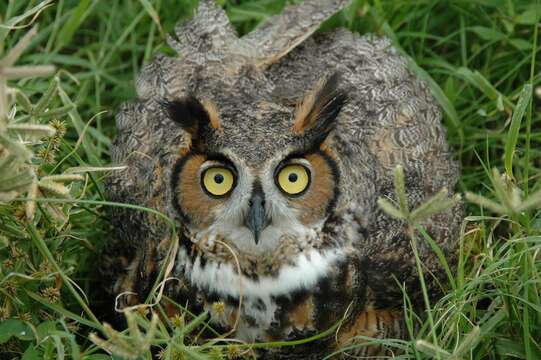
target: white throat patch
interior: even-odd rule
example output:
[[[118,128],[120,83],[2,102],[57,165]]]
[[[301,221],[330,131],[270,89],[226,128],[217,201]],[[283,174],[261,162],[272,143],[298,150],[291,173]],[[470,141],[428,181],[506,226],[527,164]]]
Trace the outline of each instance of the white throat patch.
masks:
[[[332,264],[344,257],[343,251],[337,249],[320,252],[314,249],[304,253],[300,253],[293,265],[284,265],[279,271],[277,276],[260,276],[256,281],[243,275],[239,275],[233,264],[229,263],[218,263],[208,260],[203,267],[201,263],[201,258],[198,256],[192,265],[185,250],[180,249],[177,268],[183,266],[185,276],[190,283],[203,289],[211,291],[223,296],[239,297],[242,292],[242,297],[259,297],[263,299],[268,297],[288,294],[295,290],[304,289],[309,289],[315,285],[319,279],[326,274]]]
[[[216,262],[208,259],[202,267],[200,255],[192,262],[185,249],[181,248],[178,253],[176,272],[177,276],[182,274],[185,279],[193,286],[205,291],[212,292],[223,298],[230,296],[234,298],[242,298],[242,307],[240,321],[237,325],[236,332],[237,337],[246,341],[265,341],[265,332],[275,320],[275,316],[278,306],[272,297],[290,294],[296,290],[309,289],[313,288],[319,280],[327,275],[332,265],[344,258],[345,254],[343,249],[337,249],[321,251],[314,249],[299,253],[293,260],[291,265],[283,265],[279,270],[276,276],[260,276],[255,280],[239,273],[231,262]],[[204,308],[210,312],[212,321],[228,327],[228,319],[236,313],[237,306],[226,304],[225,311],[220,314],[215,312],[211,304],[206,304]],[[256,325],[250,324],[244,320],[245,316],[255,320]],[[262,303],[263,307],[257,306]]]

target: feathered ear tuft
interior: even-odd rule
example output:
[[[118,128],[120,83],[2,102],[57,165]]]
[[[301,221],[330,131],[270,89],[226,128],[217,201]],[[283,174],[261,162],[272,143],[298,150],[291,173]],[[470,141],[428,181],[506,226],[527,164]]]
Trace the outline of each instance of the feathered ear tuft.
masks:
[[[319,81],[313,90],[309,92],[297,106],[295,118],[293,125],[293,132],[302,136],[308,132],[314,136],[313,141],[318,144],[324,141],[330,131],[334,128],[336,119],[341,109],[347,101],[347,96],[344,91],[339,89],[338,86],[340,77],[338,73],[334,73],[333,75],[326,79]]]
[[[206,133],[213,130],[217,130],[221,131],[221,127],[216,108],[210,101],[205,101],[201,102],[191,94],[183,99],[171,101],[163,101],[162,104],[170,119],[179,125],[183,129],[190,134],[191,142],[200,142]]]

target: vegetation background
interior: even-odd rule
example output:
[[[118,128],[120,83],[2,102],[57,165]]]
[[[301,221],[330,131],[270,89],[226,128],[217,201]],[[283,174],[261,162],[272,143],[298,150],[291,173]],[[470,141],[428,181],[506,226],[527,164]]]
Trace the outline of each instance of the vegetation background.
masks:
[[[0,99],[0,359],[65,359],[151,358],[150,349],[162,359],[253,357],[250,347],[239,343],[197,342],[200,329],[206,326],[206,314],[188,314],[169,320],[144,315],[143,311],[126,314],[130,328],[120,334],[100,321],[97,271],[100,250],[113,234],[105,209],[113,204],[106,204],[103,181],[110,170],[109,147],[115,132],[113,115],[121,102],[134,98],[134,77],[156,53],[174,54],[164,40],[177,21],[189,17],[197,7],[197,0],[1,0],[0,5]],[[541,116],[538,110],[541,100],[539,47],[537,41],[541,11],[539,0],[415,0],[353,0],[350,7],[325,23],[322,30],[342,26],[362,34],[372,32],[392,39],[396,47],[411,59],[413,70],[429,83],[445,114],[448,140],[463,168],[458,191],[466,195],[467,212],[460,241],[459,269],[451,270],[445,298],[427,306],[429,316],[421,318],[411,312],[406,295],[404,310],[411,328],[411,338],[405,341],[389,339],[384,343],[400,351],[400,358],[481,359],[517,358],[541,360],[541,308],[540,281],[541,217]],[[219,0],[240,34],[246,33],[291,2],[283,0]],[[291,346],[291,342],[260,345],[265,346]]]

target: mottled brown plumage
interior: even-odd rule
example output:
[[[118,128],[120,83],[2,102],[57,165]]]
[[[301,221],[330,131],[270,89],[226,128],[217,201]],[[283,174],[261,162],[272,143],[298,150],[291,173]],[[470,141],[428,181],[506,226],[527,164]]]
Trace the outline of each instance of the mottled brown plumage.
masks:
[[[296,339],[316,334],[345,319],[337,333],[314,344],[269,350],[259,355],[266,358],[318,358],[357,341],[355,335],[404,338],[405,334],[401,311],[402,293],[396,280],[403,284],[417,307],[422,304],[415,263],[404,223],[386,216],[375,204],[380,197],[393,198],[392,173],[397,164],[405,169],[409,202],[413,208],[444,187],[454,189],[459,169],[451,159],[441,121],[441,112],[426,84],[410,71],[406,60],[396,52],[388,39],[355,34],[343,29],[313,35],[320,23],[348,4],[347,0],[309,0],[287,9],[244,37],[238,38],[222,9],[210,0],[202,0],[195,18],[178,26],[169,44],[179,53],[175,58],[160,56],[144,68],[136,82],[137,100],[122,107],[117,116],[118,135],[112,150],[113,162],[128,166],[110,177],[108,189],[110,199],[145,206],[161,211],[177,221],[180,245],[171,275],[180,280],[167,283],[166,294],[194,311],[209,310],[214,325],[245,341]],[[144,300],[164,260],[171,239],[168,227],[155,215],[113,207],[112,217],[118,232],[106,255],[112,295],[128,291],[136,294],[120,298],[124,306]],[[460,205],[427,219],[423,224],[452,264],[461,215]],[[431,296],[439,296],[438,281],[445,283],[445,274],[429,245],[420,241],[419,250],[426,269],[436,276],[426,280]],[[373,345],[353,351],[356,355],[383,355],[387,350]],[[213,303],[224,302],[224,311],[216,312]]]

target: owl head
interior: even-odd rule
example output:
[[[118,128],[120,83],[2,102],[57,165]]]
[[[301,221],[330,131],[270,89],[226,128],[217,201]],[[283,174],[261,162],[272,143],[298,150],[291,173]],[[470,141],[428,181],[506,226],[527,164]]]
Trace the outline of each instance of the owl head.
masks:
[[[337,203],[340,173],[335,154],[329,144],[339,114],[346,101],[345,92],[340,89],[338,73],[319,80],[312,89],[308,89],[296,107],[280,105],[263,96],[258,97],[256,89],[243,103],[231,91],[229,98],[207,99],[192,95],[162,103],[168,118],[189,135],[189,141],[174,165],[171,183],[174,209],[184,226],[196,242],[222,239],[239,249],[255,254],[273,251],[285,239],[294,239],[298,242],[312,242]],[[246,107],[244,112],[239,106]]]

